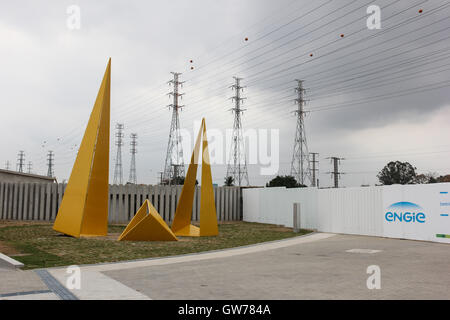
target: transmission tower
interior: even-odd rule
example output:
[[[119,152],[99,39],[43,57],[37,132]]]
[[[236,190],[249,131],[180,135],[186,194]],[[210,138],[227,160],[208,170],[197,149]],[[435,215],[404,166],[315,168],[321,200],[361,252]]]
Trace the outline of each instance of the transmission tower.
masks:
[[[296,80],[298,85],[296,89],[297,95],[297,99],[295,99],[297,106],[297,110],[294,111],[297,117],[297,121],[296,132],[293,151],[293,155],[291,165],[291,174],[297,181],[299,183],[303,185],[312,184],[311,171],[309,162],[310,158],[308,150],[305,130],[304,121],[304,117],[305,113],[304,108],[306,101],[304,98],[305,92],[303,85],[303,80]]]
[[[339,171],[339,165],[341,160],[345,160],[344,158],[334,157],[330,157],[326,159],[331,159],[331,163],[333,164],[333,171],[327,173],[330,173],[334,182],[334,188],[339,188],[339,183],[340,175],[344,174],[344,173]]]
[[[5,164],[5,170],[10,170],[10,161],[6,161]]]
[[[133,184],[137,184],[136,167],[136,163],[135,156],[137,152],[136,145],[137,147],[137,134],[133,132],[130,136],[131,140],[130,144],[131,148],[130,150],[131,156],[130,171],[129,178],[129,182]]]
[[[124,124],[118,123],[115,125],[116,131],[115,135],[116,139],[115,144],[117,147],[117,152],[115,166],[113,183],[116,184],[123,184],[123,177],[122,156],[122,149],[123,141],[124,133],[123,135]]]
[[[17,163],[16,168],[17,166],[16,170],[19,172],[23,172],[24,171],[25,159],[25,155],[24,151],[19,151]]]
[[[318,175],[319,171],[318,162],[319,164],[318,158],[317,160],[319,154],[311,152],[310,154],[311,156],[310,164],[311,170],[311,177],[312,175],[311,182],[311,186],[314,187],[319,187],[318,179],[316,178]],[[317,175],[316,173],[317,171]]]
[[[227,168],[226,178],[231,176],[234,180],[234,182],[240,186],[244,184],[248,186],[249,182],[247,168],[247,163],[245,151],[245,142],[243,137],[243,133],[241,115],[246,109],[241,109],[241,104],[245,98],[241,97],[244,87],[239,84],[242,78],[234,77],[236,83],[230,87],[235,91],[235,96],[231,97],[235,104],[234,108],[230,109],[234,114],[234,118],[232,138],[229,161]]]
[[[173,80],[169,81],[168,83],[173,86],[173,91],[168,95],[173,97],[173,103],[168,106],[172,109],[172,117],[167,150],[163,175],[162,180],[162,184],[171,184],[172,181],[177,181],[179,177],[185,177],[185,170],[183,156],[182,143],[180,131],[180,125],[179,114],[184,106],[179,105],[179,99],[185,94],[179,93],[179,88],[185,83],[178,80],[181,73],[171,72],[173,76]]]
[[[27,173],[31,174],[32,172],[32,163],[33,162],[29,161],[27,167]]]
[[[49,177],[53,177],[54,175],[53,167],[54,165],[54,155],[53,151],[48,151],[47,160],[47,164],[48,168],[47,175]]]

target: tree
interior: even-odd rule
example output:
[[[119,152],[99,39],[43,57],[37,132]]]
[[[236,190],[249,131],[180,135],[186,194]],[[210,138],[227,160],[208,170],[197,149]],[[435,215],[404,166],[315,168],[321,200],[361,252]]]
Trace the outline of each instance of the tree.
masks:
[[[184,185],[185,179],[185,177],[184,176],[181,176],[171,179],[170,184],[173,185]],[[198,181],[197,179],[195,184],[198,185]]]
[[[225,178],[224,185],[227,186],[234,186],[234,178],[231,176],[229,176]]]
[[[442,182],[440,183],[446,182],[450,182],[450,174],[447,175],[441,176],[440,175],[437,179],[437,182]]]
[[[395,161],[391,161],[378,173],[377,177],[383,185],[402,184],[411,184],[415,183],[416,174],[415,169],[410,163],[406,162]]]
[[[418,184],[422,184],[437,183],[438,181],[438,176],[436,173],[432,173],[431,172],[424,174],[420,174],[415,177],[415,181],[414,182]]]
[[[287,188],[306,187],[305,185],[299,184],[293,176],[285,175],[287,176],[277,176],[266,184],[266,187],[281,187],[283,186]]]

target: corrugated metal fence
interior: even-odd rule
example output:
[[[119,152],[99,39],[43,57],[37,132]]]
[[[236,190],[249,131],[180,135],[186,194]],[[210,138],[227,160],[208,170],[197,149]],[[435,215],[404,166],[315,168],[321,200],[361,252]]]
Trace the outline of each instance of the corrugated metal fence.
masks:
[[[9,183],[2,182],[0,186],[0,219],[50,221],[55,219],[65,188],[65,184]],[[172,221],[181,191],[182,186],[138,185],[110,185],[109,192],[109,223],[127,223],[133,217],[137,210],[145,200],[149,199],[166,222]],[[217,216],[219,221],[227,221],[242,220],[242,206],[241,191],[239,187],[214,187]],[[197,187],[194,200],[192,220],[197,221],[199,217],[200,199],[200,187]]]

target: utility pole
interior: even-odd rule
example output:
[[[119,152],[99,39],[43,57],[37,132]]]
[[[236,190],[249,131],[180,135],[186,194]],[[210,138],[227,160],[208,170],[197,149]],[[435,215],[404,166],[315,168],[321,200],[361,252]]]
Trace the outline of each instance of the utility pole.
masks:
[[[47,176],[49,177],[53,177],[54,175],[53,167],[54,165],[54,155],[53,151],[48,151],[47,160],[48,169]]]
[[[318,182],[315,177],[318,176],[319,170],[318,162],[319,164],[318,157],[319,153],[315,153],[311,152],[310,154],[312,158],[310,161],[311,165],[312,163],[311,174],[312,178],[311,185],[313,187],[318,187]],[[316,174],[317,171],[317,175]]]
[[[123,145],[123,141],[124,133],[123,135],[124,124],[118,123],[115,125],[116,131],[115,135],[116,139],[115,144],[117,147],[117,152],[115,166],[113,183],[115,184],[119,184],[119,185],[123,184],[123,177],[122,156],[122,152],[121,148]]]
[[[164,172],[160,171],[159,173],[158,171],[159,177],[159,184],[162,184],[163,178],[163,176]]]
[[[16,166],[16,170],[19,172],[23,172],[24,170],[25,158],[25,154],[23,150],[19,151],[18,158]]]
[[[230,109],[234,113],[234,118],[232,138],[229,161],[227,168],[226,178],[230,176],[234,178],[234,182],[239,186],[245,185],[248,186],[249,184],[246,155],[245,152],[245,142],[243,136],[243,132],[241,116],[246,109],[241,109],[241,104],[245,98],[241,97],[241,93],[245,87],[239,85],[242,78],[234,77],[236,83],[230,87],[235,91],[235,96],[231,97],[235,104],[234,108]]]
[[[32,163],[33,162],[29,161],[27,167],[27,173],[31,174],[32,172]]]
[[[5,164],[5,170],[10,170],[10,161],[6,161]]]
[[[339,188],[339,179],[341,174],[345,174],[344,173],[339,171],[339,165],[341,160],[345,160],[344,158],[334,157],[330,157],[326,159],[331,159],[331,163],[333,164],[333,171],[327,173],[330,173],[334,182],[334,188]]]
[[[173,103],[167,106],[172,109],[172,117],[167,150],[163,175],[161,183],[164,184],[171,184],[171,181],[176,181],[180,177],[185,177],[185,170],[183,157],[182,142],[180,130],[180,125],[179,114],[184,106],[179,105],[179,100],[185,93],[179,93],[179,90],[182,86],[184,82],[179,81],[179,77],[182,73],[171,72],[173,76],[173,80],[169,81],[168,83],[173,86],[173,91],[168,94],[173,97]]]
[[[129,178],[129,182],[133,184],[137,184],[136,169],[136,163],[135,156],[137,152],[136,145],[137,147],[137,134],[132,132],[130,136],[131,140],[130,144],[131,148],[130,150],[131,156],[130,171]]]
[[[294,142],[293,155],[291,165],[291,174],[297,181],[299,183],[303,185],[307,185],[307,183],[313,184],[310,167],[310,160],[307,143],[304,122],[304,117],[305,113],[304,108],[306,101],[304,98],[305,92],[303,85],[304,80],[294,80],[298,82],[296,90],[297,94],[295,101],[297,105],[297,109],[293,112],[297,117],[296,133]]]

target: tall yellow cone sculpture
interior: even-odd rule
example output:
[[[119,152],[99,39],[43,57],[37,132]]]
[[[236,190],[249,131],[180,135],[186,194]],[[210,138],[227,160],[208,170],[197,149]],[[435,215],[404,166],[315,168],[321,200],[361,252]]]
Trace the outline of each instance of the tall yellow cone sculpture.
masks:
[[[148,199],[147,199],[130,222],[119,238],[119,241],[125,240],[136,241],[176,241],[178,240]]]
[[[184,184],[176,210],[173,223],[171,228],[175,235],[182,236],[213,236],[218,235],[218,229],[216,212],[213,188],[206,130],[205,120],[203,118],[192,155],[190,164],[187,173]],[[192,209],[195,191],[195,186],[198,164],[198,156],[201,140],[203,140],[202,147],[202,166],[201,189],[200,212],[200,228],[196,227],[191,224]]]
[[[108,208],[109,143],[110,135],[110,100],[111,60],[110,58],[107,67],[81,144],[54,224],[52,229],[74,237],[87,236],[100,236],[107,235]]]

